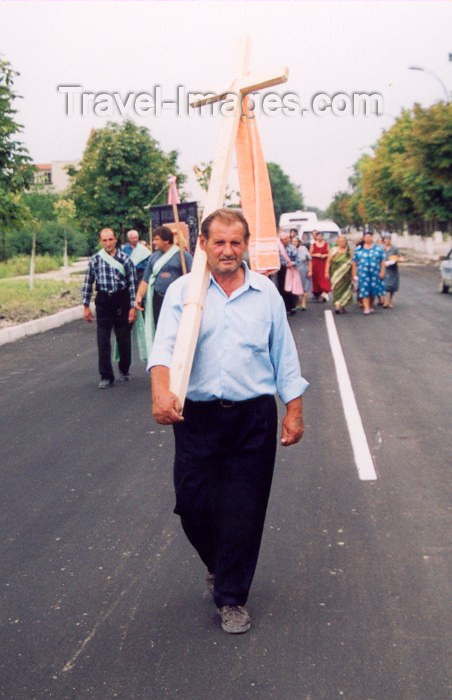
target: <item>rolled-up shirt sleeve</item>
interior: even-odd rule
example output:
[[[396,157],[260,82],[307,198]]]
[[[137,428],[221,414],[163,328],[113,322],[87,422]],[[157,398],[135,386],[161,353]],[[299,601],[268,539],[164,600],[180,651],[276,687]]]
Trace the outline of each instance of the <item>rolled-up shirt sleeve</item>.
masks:
[[[148,370],[157,365],[171,366],[172,357],[183,307],[181,300],[182,288],[173,283],[168,289],[165,295],[160,313],[152,348],[148,361]]]
[[[301,376],[300,365],[296,345],[288,323],[284,305],[282,298],[275,302],[279,308],[275,309],[273,316],[274,320],[270,340],[270,356],[275,372],[275,377],[277,392],[284,404],[302,395],[309,386],[309,382]]]

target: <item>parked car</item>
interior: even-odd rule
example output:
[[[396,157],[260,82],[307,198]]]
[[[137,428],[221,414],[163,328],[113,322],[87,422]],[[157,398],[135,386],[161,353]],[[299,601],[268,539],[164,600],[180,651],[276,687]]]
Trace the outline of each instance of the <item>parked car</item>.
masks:
[[[446,294],[449,292],[449,288],[452,287],[452,248],[448,254],[441,259],[440,268],[439,266],[441,277],[441,292]]]

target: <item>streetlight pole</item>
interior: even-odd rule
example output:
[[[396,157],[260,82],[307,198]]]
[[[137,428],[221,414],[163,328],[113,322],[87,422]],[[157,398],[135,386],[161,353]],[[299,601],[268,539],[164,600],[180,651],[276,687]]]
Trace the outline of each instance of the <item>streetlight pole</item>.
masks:
[[[446,103],[449,103],[449,94],[445,85],[443,82],[436,73],[429,69],[424,67],[418,66],[409,66],[408,69],[411,70],[421,71],[426,73],[430,75],[436,79],[440,84],[444,92],[446,100]]]

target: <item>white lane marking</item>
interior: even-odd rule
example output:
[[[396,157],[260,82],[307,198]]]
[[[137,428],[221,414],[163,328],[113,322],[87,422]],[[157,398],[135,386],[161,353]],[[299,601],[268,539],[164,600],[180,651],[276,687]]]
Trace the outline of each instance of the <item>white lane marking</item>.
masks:
[[[344,413],[350,436],[354,457],[360,480],[370,481],[378,479],[364,430],[344,356],[331,310],[326,310],[325,315],[328,336],[335,366]]]

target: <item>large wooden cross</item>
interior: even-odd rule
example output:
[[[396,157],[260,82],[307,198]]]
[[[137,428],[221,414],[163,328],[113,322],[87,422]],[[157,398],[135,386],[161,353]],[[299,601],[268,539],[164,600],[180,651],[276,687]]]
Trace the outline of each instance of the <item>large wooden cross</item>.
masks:
[[[285,82],[288,76],[287,68],[266,77],[249,75],[248,71],[250,42],[246,36],[239,40],[235,69],[236,77],[228,88],[191,104],[192,108],[226,99],[233,101],[233,106],[222,119],[219,141],[213,163],[204,211],[204,218],[217,209],[223,207],[233,151],[242,111],[242,100],[247,94]],[[209,277],[209,273],[206,262],[206,254],[201,249],[198,241],[193,261],[191,278],[175,344],[170,373],[170,390],[176,394],[183,405],[185,400],[195,349],[197,342]]]

